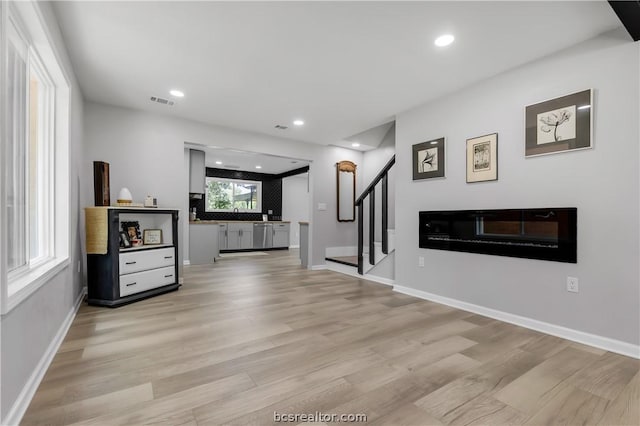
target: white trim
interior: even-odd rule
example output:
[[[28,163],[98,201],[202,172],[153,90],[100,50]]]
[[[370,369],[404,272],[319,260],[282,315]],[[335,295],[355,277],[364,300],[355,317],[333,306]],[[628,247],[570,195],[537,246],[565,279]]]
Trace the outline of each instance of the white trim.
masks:
[[[186,259],[188,260],[183,260],[183,266],[187,266],[191,265],[190,262],[190,260]]]
[[[634,358],[640,359],[640,346],[617,340],[568,328],[521,316],[477,305],[403,286],[395,285],[393,290],[400,293],[446,305],[492,318],[505,322],[520,326],[551,335],[620,354]]]
[[[368,274],[361,275],[357,273],[357,269],[354,267],[342,264],[336,262],[328,261],[327,264],[327,269],[328,269],[334,272],[340,273],[351,276],[356,278],[363,279],[376,282],[382,284],[390,286],[394,285],[395,281],[391,279]]]
[[[182,277],[181,276],[178,280],[178,284],[183,285],[184,283],[184,278]]]
[[[56,334],[20,393],[7,415],[2,421],[2,425],[15,425],[19,424],[27,409],[46,372],[54,358],[68,331],[80,307],[85,294],[84,291],[81,291],[74,305],[62,323]]]
[[[300,248],[300,245],[290,245],[289,248],[291,249],[295,249]]]
[[[377,282],[378,283],[390,286],[394,286],[395,284],[395,280],[388,278],[380,277],[375,275],[369,274],[364,274],[366,275],[362,276],[364,279]]]
[[[41,288],[45,284],[70,265],[70,259],[66,257],[61,259],[55,259],[50,262],[45,264],[40,267],[26,273],[23,276],[8,284],[8,288],[15,284],[19,289],[14,293],[9,295],[2,314],[5,315]]]
[[[327,270],[328,268],[326,264],[322,265],[312,265],[310,269],[316,271],[323,270]]]

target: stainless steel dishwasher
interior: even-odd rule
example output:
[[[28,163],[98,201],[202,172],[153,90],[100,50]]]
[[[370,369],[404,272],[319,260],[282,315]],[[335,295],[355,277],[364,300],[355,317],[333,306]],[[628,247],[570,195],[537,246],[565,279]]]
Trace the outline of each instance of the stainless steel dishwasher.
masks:
[[[271,248],[273,245],[273,227],[271,223],[254,223],[253,228],[253,248]]]

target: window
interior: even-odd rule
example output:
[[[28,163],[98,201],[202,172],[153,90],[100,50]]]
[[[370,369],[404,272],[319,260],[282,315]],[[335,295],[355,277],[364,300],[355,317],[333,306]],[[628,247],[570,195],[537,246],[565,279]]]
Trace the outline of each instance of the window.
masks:
[[[7,312],[68,263],[69,184],[68,153],[69,85],[47,36],[35,3],[3,3],[1,11],[3,44],[1,62],[6,71],[2,79],[3,111],[1,126],[5,129],[1,135],[4,147],[2,183],[5,195],[2,201],[6,233],[5,244],[0,253],[6,253],[6,272],[2,270],[2,311]]]
[[[206,180],[205,209],[208,212],[238,211],[247,212],[261,212],[262,183],[257,181],[248,181],[209,177]]]

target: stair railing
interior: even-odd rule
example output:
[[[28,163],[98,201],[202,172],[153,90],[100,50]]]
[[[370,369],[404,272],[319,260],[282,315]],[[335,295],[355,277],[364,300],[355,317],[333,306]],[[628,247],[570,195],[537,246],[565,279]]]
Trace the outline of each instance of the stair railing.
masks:
[[[381,192],[382,200],[381,212],[382,234],[382,252],[388,255],[388,237],[387,233],[388,221],[388,173],[395,163],[395,154],[367,187],[356,201],[356,206],[358,210],[358,274],[364,274],[364,200],[369,196],[369,224],[368,228],[369,240],[369,257],[368,261],[371,265],[375,265],[375,247],[374,243],[375,229],[375,188],[378,183],[382,182]]]

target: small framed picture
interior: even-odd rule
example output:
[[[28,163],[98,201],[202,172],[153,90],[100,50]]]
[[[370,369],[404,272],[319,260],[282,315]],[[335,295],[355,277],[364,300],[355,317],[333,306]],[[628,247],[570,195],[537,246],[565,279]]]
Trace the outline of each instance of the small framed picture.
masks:
[[[444,137],[437,139],[413,145],[413,180],[445,177],[445,160]]]
[[[162,230],[158,229],[145,229],[143,232],[143,244],[148,245],[158,244],[162,244]]]
[[[120,247],[125,248],[129,248],[131,247],[131,243],[127,232],[121,231],[120,234]]]
[[[141,240],[142,236],[141,235],[139,221],[123,221],[121,224],[122,231],[127,233],[130,242],[137,240]]]
[[[592,148],[593,89],[583,91],[530,105],[525,108],[525,157],[529,157],[583,149]]]
[[[466,158],[467,166],[466,179],[467,183],[498,180],[498,134],[494,133],[487,135],[466,140]]]

